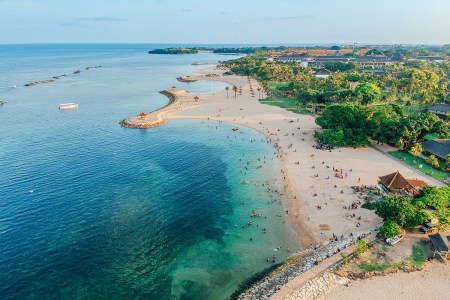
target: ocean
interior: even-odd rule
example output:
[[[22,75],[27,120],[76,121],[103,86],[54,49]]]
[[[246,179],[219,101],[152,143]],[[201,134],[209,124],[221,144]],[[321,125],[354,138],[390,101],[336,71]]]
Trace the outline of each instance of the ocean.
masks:
[[[192,55],[148,55],[147,51],[165,45],[0,45],[0,98],[6,101],[0,110],[0,299],[226,299],[248,278],[272,265],[272,256],[279,263],[299,248],[287,224],[281,196],[275,191],[280,183],[280,164],[273,147],[257,132],[244,128],[237,132],[232,131],[232,125],[200,120],[170,120],[166,126],[147,130],[123,129],[117,124],[123,119],[164,106],[169,100],[158,92],[174,85],[194,93],[214,92],[226,88],[226,83],[208,81],[192,83],[177,83],[176,77],[189,74],[203,66],[190,65],[196,61],[214,63],[231,57],[207,53]],[[78,102],[79,110],[59,111],[58,103]],[[27,83],[49,79],[60,78],[51,83],[25,87]]]

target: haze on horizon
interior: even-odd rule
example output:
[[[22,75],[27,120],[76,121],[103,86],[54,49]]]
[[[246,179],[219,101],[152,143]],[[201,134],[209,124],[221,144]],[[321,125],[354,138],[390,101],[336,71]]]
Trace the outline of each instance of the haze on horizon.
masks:
[[[49,0],[0,0],[0,17],[2,21],[0,28],[0,44],[29,43],[179,43],[202,44],[263,44],[356,43],[379,44],[443,44],[450,43],[450,0],[444,0],[309,0],[240,0],[219,1],[203,0],[134,0],[133,4],[124,0],[83,0],[71,1]]]

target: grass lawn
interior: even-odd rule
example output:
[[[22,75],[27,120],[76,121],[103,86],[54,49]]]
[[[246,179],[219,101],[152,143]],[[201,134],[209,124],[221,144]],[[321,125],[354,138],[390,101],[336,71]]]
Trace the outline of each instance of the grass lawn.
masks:
[[[362,261],[358,266],[362,272],[383,272],[389,269],[395,269],[399,267],[399,263],[380,263],[373,261]]]
[[[450,173],[444,170],[435,169],[428,164],[426,162],[423,158],[414,156],[407,152],[399,150],[397,151],[389,152],[390,155],[402,161],[420,171],[442,182],[449,177]],[[422,168],[418,167],[422,164]]]
[[[424,239],[421,241],[413,245],[413,251],[412,256],[411,258],[413,263],[417,266],[422,266],[427,260],[429,256],[429,247]]]
[[[285,97],[281,95],[277,95],[269,97],[260,100],[259,99],[260,103],[270,105],[277,106],[282,108],[293,112],[299,114],[311,114],[311,113],[305,106],[301,105],[299,107],[297,100],[292,98]]]
[[[429,141],[433,140],[440,139],[439,135],[435,133],[431,134],[429,134],[425,136],[425,140],[431,140]],[[444,138],[450,138],[450,136],[446,137]]]

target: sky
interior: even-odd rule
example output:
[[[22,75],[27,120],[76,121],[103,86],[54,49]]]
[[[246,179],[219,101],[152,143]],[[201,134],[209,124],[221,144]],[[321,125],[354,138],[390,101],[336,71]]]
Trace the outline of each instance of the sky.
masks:
[[[351,43],[372,44],[450,44],[450,0],[237,0],[26,0],[0,0],[0,44],[31,43],[148,43],[215,44],[345,44]]]

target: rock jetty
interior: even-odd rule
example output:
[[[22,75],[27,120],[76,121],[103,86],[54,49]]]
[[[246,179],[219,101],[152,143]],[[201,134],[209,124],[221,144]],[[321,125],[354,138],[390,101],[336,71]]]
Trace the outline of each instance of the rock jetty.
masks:
[[[162,91],[161,93],[169,98],[169,103],[165,106],[157,110],[150,113],[142,113],[138,116],[123,120],[119,123],[122,127],[131,128],[145,129],[152,128],[164,125],[168,122],[166,114],[180,109],[183,103],[188,102],[193,102],[192,98],[189,93],[183,90],[177,90],[176,88],[172,88],[174,89]]]

